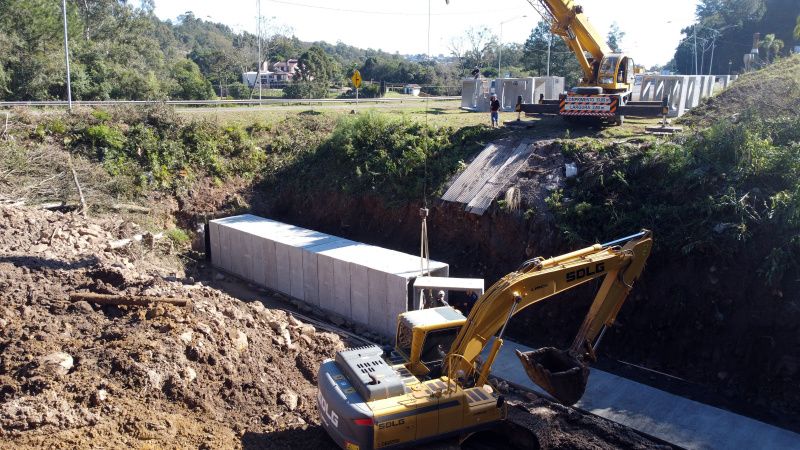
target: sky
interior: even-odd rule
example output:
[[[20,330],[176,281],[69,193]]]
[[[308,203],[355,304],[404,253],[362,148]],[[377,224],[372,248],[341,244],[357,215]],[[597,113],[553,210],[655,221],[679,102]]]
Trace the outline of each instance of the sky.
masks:
[[[274,23],[288,28],[301,40],[339,42],[363,48],[380,49],[389,53],[414,54],[428,54],[428,44],[432,55],[449,54],[448,45],[453,37],[462,36],[467,28],[487,26],[506,43],[514,42],[523,43],[541,18],[526,0],[451,0],[448,6],[444,0],[361,1],[331,0],[261,0],[261,15],[270,19]],[[625,34],[622,49],[638,63],[648,67],[669,62],[680,38],[680,30],[693,22],[697,0],[580,0],[586,15],[601,35],[605,36],[614,21]],[[186,11],[192,11],[196,17],[225,24],[237,31],[256,32],[257,0],[155,0],[155,12],[159,18],[174,20]],[[429,3],[430,7],[430,38],[428,34]]]

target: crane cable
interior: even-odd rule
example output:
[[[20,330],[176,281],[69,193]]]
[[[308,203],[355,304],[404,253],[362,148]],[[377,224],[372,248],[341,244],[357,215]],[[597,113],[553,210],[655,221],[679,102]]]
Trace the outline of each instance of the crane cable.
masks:
[[[421,267],[420,276],[430,276],[430,257],[428,240],[427,219],[429,212],[427,201],[427,189],[428,167],[427,168],[429,134],[428,121],[429,97],[425,98],[425,123],[423,139],[423,161],[424,165],[423,188],[422,196],[423,198],[423,206],[420,210],[421,222],[420,255],[420,261]],[[428,0],[428,16],[427,39],[427,56],[430,63],[430,45],[431,23],[431,0]]]

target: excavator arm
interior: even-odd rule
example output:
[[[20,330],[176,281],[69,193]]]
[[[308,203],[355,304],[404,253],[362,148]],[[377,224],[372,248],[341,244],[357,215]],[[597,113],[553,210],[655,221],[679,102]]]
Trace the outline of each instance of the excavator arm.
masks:
[[[530,260],[494,284],[476,303],[454,342],[445,360],[445,370],[451,380],[476,380],[476,386],[485,383],[494,359],[502,345],[502,335],[509,319],[526,308],[552,296],[599,278],[604,279],[567,355],[561,355],[556,358],[563,364],[565,357],[578,362],[573,363],[581,366],[586,378],[589,374],[583,360],[593,359],[596,340],[606,326],[612,325],[634,282],[642,272],[652,246],[651,232],[646,230],[635,235],[602,245],[598,244],[554,258]],[[544,385],[551,376],[544,371],[552,372],[545,361],[528,361],[521,357],[528,373],[535,382],[551,392],[553,388]],[[479,374],[475,362],[493,336],[497,336],[487,359]],[[573,403],[574,394],[550,393],[566,403]],[[538,374],[540,379],[536,380],[534,374]]]

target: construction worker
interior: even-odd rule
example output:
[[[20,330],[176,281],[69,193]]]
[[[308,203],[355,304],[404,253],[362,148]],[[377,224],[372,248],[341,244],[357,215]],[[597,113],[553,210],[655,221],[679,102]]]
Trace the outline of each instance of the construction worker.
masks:
[[[435,303],[437,307],[440,306],[449,306],[448,302],[445,299],[445,292],[442,290],[440,290],[437,295],[436,301]]]
[[[492,93],[490,103],[490,114],[492,127],[495,128],[499,126],[499,117],[500,103],[495,94]]]
[[[471,73],[474,78],[475,79],[479,79],[481,75],[481,74],[480,70],[478,66],[475,66],[475,67]]]

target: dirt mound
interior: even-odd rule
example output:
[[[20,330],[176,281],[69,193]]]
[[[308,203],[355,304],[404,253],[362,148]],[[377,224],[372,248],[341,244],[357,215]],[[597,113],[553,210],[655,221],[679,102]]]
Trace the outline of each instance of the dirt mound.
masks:
[[[659,443],[653,439],[621,425],[609,422],[599,417],[583,414],[576,410],[541,399],[530,402],[512,405],[509,406],[508,435],[512,435],[520,429],[526,429],[535,436],[538,448],[543,449],[654,449],[663,450],[676,448],[670,445]]]
[[[279,310],[270,310],[258,302],[244,303],[185,277],[174,257],[168,255],[169,244],[142,242],[112,250],[110,243],[138,227],[110,219],[87,220],[79,216],[18,207],[0,206],[0,333],[0,447],[91,447],[101,443],[105,447],[186,447],[237,448],[249,443],[265,448],[282,448],[294,445],[325,446],[327,442],[319,427],[315,405],[314,370],[318,362],[345,347],[337,335],[321,332]],[[76,291],[172,297],[190,299],[189,306],[156,305],[151,307],[99,306],[83,302],[69,303],[68,294]],[[302,443],[282,441],[281,434],[309,431]],[[276,439],[263,439],[268,434]]]
[[[778,117],[788,115],[795,115],[800,107],[800,55],[794,55],[754,72],[744,74],[727,89],[718,95],[708,99],[700,106],[692,110],[681,119],[681,123],[692,126],[707,126],[722,118],[729,118],[744,113],[749,113],[764,117]]]

